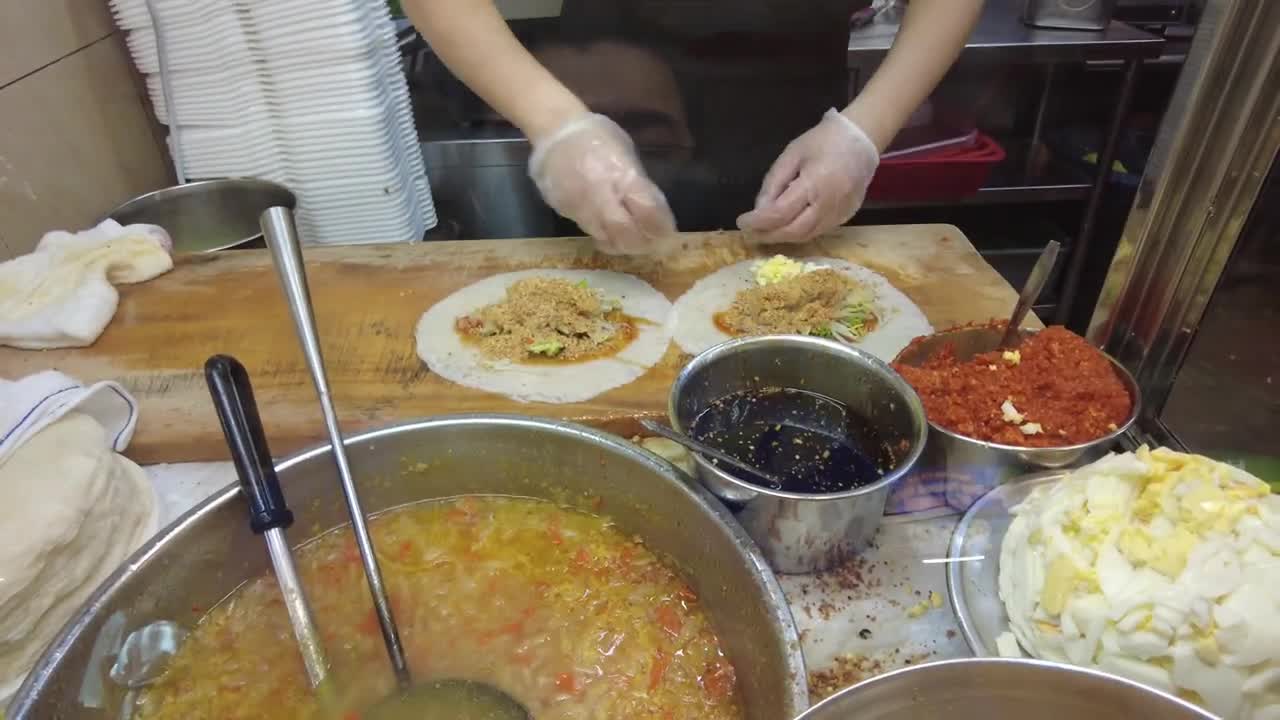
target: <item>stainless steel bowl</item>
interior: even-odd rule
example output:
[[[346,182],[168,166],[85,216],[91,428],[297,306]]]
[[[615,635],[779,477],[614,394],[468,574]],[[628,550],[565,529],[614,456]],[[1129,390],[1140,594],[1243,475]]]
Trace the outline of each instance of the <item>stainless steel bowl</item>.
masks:
[[[676,379],[669,398],[669,417],[674,428],[686,433],[695,418],[714,401],[737,392],[770,388],[795,388],[821,394],[841,402],[874,425],[881,440],[889,446],[905,448],[897,453],[898,464],[878,482],[846,492],[823,494],[803,494],[771,490],[743,481],[694,454],[699,479],[713,494],[728,503],[775,570],[785,573],[803,573],[823,570],[867,546],[878,529],[891,487],[911,469],[921,455],[928,432],[922,403],[907,383],[885,363],[866,353],[832,341],[800,336],[767,336],[733,340],[706,351],[690,362]]]
[[[1132,375],[1113,358],[1107,356],[1133,401],[1133,408],[1128,418],[1113,431],[1105,436],[1086,443],[1051,448],[1028,448],[978,440],[964,436],[930,422],[929,450],[924,464],[949,476],[974,478],[978,486],[989,488],[1036,471],[1075,467],[1097,460],[1114,448],[1117,441],[1135,422],[1141,409],[1141,392]],[[949,345],[953,345],[956,358],[963,362],[978,354],[993,351],[999,346],[1003,330],[984,326],[942,332],[914,342],[899,354],[895,362],[917,367]],[[1035,334],[1037,330],[1023,328],[1021,337],[1025,339]]]
[[[246,178],[233,178],[195,182],[161,189],[130,200],[109,213],[108,217],[124,225],[139,223],[157,225],[165,229],[174,241],[174,253],[212,252],[245,244],[261,237],[259,217],[264,210],[274,206],[296,207],[296,199],[293,193],[283,186],[268,181]]]
[[[987,720],[1009,718],[1034,718],[1038,720],[1130,720],[1134,718],[1160,718],[1164,720],[1211,720],[1214,716],[1182,700],[1125,679],[1092,670],[1041,661],[1010,659],[965,659],[929,663],[881,675],[858,684],[814,706],[798,720],[915,720],[919,718],[945,718],[949,720]]]
[[[366,510],[376,512],[421,500],[469,494],[498,494],[542,498],[603,512],[624,531],[642,537],[650,548],[672,560],[696,590],[736,671],[748,717],[757,720],[795,717],[807,707],[807,680],[795,625],[778,584],[756,548],[724,509],[667,462],[619,438],[572,424],[514,416],[458,416],[402,425],[350,438],[346,442]],[[157,620],[172,620],[189,629],[201,618],[196,608],[210,608],[247,580],[270,571],[262,540],[250,531],[239,489],[233,485],[178,520],[135,554],[92,597],[47,650],[9,707],[9,720],[83,719],[113,717],[119,697],[105,697],[102,689],[115,687],[106,679],[113,634],[118,637]],[[290,540],[296,545],[346,522],[346,512],[328,445],[281,462],[277,470],[297,519]]]

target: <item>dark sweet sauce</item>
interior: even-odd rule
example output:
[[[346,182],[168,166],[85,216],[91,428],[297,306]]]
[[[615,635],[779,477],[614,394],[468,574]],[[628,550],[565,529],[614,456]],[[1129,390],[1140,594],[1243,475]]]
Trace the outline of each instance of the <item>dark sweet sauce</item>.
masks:
[[[771,489],[797,493],[820,494],[846,491],[876,482],[895,466],[895,458],[869,421],[853,413],[844,404],[823,395],[795,389],[771,388],[736,393],[715,401],[696,417],[690,429],[693,437],[754,467],[771,472],[784,480],[783,485]],[[760,478],[744,477],[746,481],[761,484]]]

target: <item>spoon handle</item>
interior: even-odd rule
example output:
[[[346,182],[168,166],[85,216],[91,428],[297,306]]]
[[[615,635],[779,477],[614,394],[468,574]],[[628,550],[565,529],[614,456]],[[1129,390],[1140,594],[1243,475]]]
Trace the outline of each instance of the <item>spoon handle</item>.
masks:
[[[299,239],[292,211],[284,207],[274,207],[262,212],[260,225],[274,261],[317,394],[329,439],[332,457],[337,468],[353,531],[387,652],[399,685],[403,690],[413,683],[399,634],[349,463],[331,395],[317,332]]]
[[[1060,243],[1052,239],[1043,250],[1024,285],[999,346],[1001,348],[1010,347],[1017,339],[1019,329],[1035,301],[1039,298],[1056,263],[1060,248]]]
[[[699,454],[704,455],[728,466],[739,472],[764,480],[776,489],[781,490],[784,486],[783,480],[770,472],[755,468],[729,455],[652,420],[643,419],[639,422],[645,429],[683,446],[688,449]]]

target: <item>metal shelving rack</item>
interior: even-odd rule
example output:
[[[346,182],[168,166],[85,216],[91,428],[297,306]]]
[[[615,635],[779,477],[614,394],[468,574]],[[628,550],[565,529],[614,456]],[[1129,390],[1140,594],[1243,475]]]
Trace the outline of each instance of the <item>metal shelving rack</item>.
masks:
[[[1029,144],[1031,150],[1040,146],[1045,129],[1048,102],[1054,92],[1055,66],[1074,63],[1122,64],[1123,78],[1098,159],[1098,172],[1092,183],[1054,182],[1040,178],[1020,184],[997,182],[970,197],[931,205],[1028,203],[1080,199],[1086,201],[1081,224],[1062,283],[1056,313],[1058,322],[1064,321],[1076,294],[1085,259],[1096,231],[1099,211],[1110,175],[1118,140],[1143,63],[1159,58],[1165,47],[1165,39],[1115,20],[1103,31],[1053,30],[1028,27],[1020,21],[1020,0],[986,0],[983,14],[962,54],[960,62],[975,61],[1043,65],[1044,78]],[[895,24],[875,23],[852,32],[848,48],[848,66],[860,77],[870,73],[888,52],[898,28]],[[1007,163],[1020,163],[1034,154],[1011,152]],[[909,207],[913,204],[881,202],[868,207]]]

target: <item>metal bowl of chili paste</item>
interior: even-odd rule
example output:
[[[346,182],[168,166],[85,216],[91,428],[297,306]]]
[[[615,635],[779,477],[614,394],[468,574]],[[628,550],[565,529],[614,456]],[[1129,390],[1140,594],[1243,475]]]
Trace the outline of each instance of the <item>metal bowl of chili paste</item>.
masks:
[[[1024,367],[1021,396],[1047,391],[1053,380],[1046,379],[1052,371],[1073,387],[1069,404],[1059,404],[1052,422],[1040,421],[1030,412],[1023,418],[1016,397],[992,397],[1002,372],[1030,359],[1022,354],[1036,352],[1026,344],[1040,330],[1022,329],[1017,355],[996,352],[1003,332],[1003,322],[987,325],[963,327],[918,338],[900,353],[892,364],[920,394],[930,423],[930,439],[923,465],[942,471],[948,476],[977,479],[987,488],[1035,471],[1075,467],[1096,460],[1114,449],[1119,438],[1133,425],[1141,409],[1140,391],[1132,375],[1112,357],[1093,348],[1088,348],[1106,363],[1089,363],[1096,374],[1098,366],[1108,368],[1115,377],[1095,377],[1078,363],[1069,363],[1070,355],[1055,356],[1053,368],[1029,377]],[[985,428],[1007,422],[1004,435],[1024,434],[1023,427],[1035,431],[1018,444],[973,437],[947,422],[939,422],[939,407],[946,404],[948,422],[970,410],[974,428]],[[924,387],[926,378],[914,371],[945,355],[957,374],[944,382]],[[1128,413],[1099,428],[1096,409],[1104,403],[1114,408],[1116,398],[1101,394],[1121,390],[1128,395]],[[991,371],[992,387],[983,386],[983,370]],[[1001,398],[1009,401],[1008,413]],[[1055,328],[1055,334],[1067,331]]]

